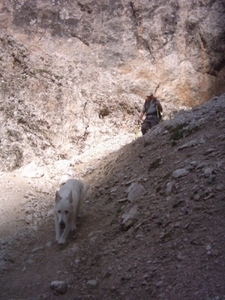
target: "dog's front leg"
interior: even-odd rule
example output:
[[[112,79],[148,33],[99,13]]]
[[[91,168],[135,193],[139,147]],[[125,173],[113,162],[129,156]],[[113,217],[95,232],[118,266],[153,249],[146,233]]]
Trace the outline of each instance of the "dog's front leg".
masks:
[[[55,222],[55,229],[56,237],[56,241],[59,241],[60,237],[60,227],[58,218],[56,214],[55,214],[54,218]]]
[[[69,224],[71,223],[67,224],[59,240],[58,241],[59,244],[65,244],[65,242],[71,228],[71,224]]]

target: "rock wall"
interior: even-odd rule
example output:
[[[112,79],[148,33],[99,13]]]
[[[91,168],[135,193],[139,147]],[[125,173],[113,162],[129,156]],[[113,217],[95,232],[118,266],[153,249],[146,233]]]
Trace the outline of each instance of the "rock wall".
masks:
[[[225,40],[225,5],[223,0],[193,0],[189,1],[181,0],[121,1],[123,0],[113,1],[106,0],[94,1],[89,0],[81,1],[63,1],[30,0],[26,1],[3,1],[1,5],[1,27],[18,39],[30,50],[49,55],[54,59],[58,56],[62,56],[73,68],[79,64],[85,75],[87,83],[89,74],[96,75],[107,70],[109,85],[113,80],[117,88],[111,89],[109,94],[118,95],[118,90],[122,90],[125,94],[130,92],[142,96],[149,87],[157,92],[162,98],[169,99],[174,102],[192,106],[203,102],[215,94],[224,91],[224,86]],[[88,88],[92,93],[96,90],[91,84]],[[104,85],[98,88],[107,95]],[[97,77],[97,81],[101,86],[102,78]],[[70,74],[76,74],[75,70],[70,69]],[[72,62],[68,61],[68,56],[73,58]],[[81,82],[75,82],[80,86]]]
[[[87,0],[74,1],[42,0],[15,1],[3,0],[0,4],[0,45],[1,49],[0,60],[0,116],[2,140],[0,146],[5,168],[15,168],[35,156],[45,155],[46,159],[51,156],[64,157],[71,152],[79,152],[121,131],[134,133],[135,115],[140,111],[145,93],[150,89],[162,100],[166,118],[181,106],[196,106],[225,91],[224,79],[225,73],[225,5],[223,0],[196,0],[188,1],[182,0],[170,1],[154,0],[150,1],[106,0],[95,1]]]

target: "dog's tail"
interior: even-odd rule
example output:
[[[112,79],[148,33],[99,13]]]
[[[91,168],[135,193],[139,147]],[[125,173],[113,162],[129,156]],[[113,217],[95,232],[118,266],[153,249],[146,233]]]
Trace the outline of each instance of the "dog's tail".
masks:
[[[84,186],[82,190],[81,197],[81,202],[83,200],[90,186],[91,185],[88,184],[84,185]]]

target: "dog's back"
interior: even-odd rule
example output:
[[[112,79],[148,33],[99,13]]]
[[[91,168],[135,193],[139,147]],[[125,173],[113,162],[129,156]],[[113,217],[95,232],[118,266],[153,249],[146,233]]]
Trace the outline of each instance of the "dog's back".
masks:
[[[62,187],[60,188],[59,193],[62,198],[67,197],[69,197],[68,196],[71,190],[73,197],[73,199],[80,196],[81,191],[82,193],[83,186],[82,182],[80,180],[74,179],[68,179]]]
[[[84,185],[80,180],[74,179],[68,179],[65,184],[64,186],[69,187],[72,192],[73,196],[77,196],[73,194],[79,192],[80,194],[79,196],[81,201],[82,201],[86,194],[90,186],[88,184]]]

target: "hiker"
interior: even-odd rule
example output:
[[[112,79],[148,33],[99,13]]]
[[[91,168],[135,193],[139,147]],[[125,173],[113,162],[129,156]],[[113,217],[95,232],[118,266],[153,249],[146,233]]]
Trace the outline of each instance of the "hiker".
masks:
[[[143,106],[143,109],[140,115],[138,120],[138,124],[140,123],[144,115],[146,115],[146,117],[143,122],[141,126],[141,130],[143,135],[147,132],[147,130],[158,124],[159,124],[160,121],[162,117],[161,118],[162,107],[158,99],[154,96],[152,92],[149,92],[146,96],[145,102]]]

